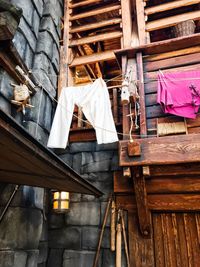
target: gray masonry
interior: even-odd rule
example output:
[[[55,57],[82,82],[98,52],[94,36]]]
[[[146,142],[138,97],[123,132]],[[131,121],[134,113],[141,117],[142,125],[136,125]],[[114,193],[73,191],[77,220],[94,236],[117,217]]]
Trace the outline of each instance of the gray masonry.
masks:
[[[104,193],[102,197],[98,199],[93,196],[77,194],[70,194],[70,211],[66,214],[56,214],[51,211],[49,198],[50,194],[44,189],[27,186],[21,186],[12,202],[8,211],[0,224],[0,267],[91,267],[93,262],[106,206],[109,194],[113,191],[113,171],[119,170],[118,159],[118,149],[117,144],[99,145],[95,142],[71,143],[67,149],[55,151],[63,161],[73,168],[84,178]],[[27,131],[43,144],[46,145],[56,105],[52,98],[56,97],[57,87],[57,76],[59,72],[59,40],[61,36],[60,24],[63,13],[63,0],[11,0],[9,1],[23,9],[23,16],[13,41],[19,53],[27,66],[45,90],[39,90],[32,98],[33,109],[27,111],[25,116],[16,112],[16,108],[10,102],[13,98],[13,90],[9,82],[15,82],[4,70],[0,68],[0,106],[4,111],[12,116],[27,129]],[[110,252],[110,231],[109,227],[110,219],[108,219],[100,253],[99,267],[115,267],[115,253]],[[1,212],[13,190],[15,185],[0,184],[0,212]],[[127,266],[123,254],[123,267]]]

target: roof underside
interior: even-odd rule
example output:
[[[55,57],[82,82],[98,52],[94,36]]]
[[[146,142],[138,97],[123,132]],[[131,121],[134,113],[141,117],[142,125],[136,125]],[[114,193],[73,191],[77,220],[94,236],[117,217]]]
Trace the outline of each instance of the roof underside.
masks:
[[[79,193],[92,194],[101,197],[102,193],[81,177],[67,165],[52,152],[42,145],[35,139],[9,116],[0,109],[0,181],[9,183],[27,185],[47,188]]]

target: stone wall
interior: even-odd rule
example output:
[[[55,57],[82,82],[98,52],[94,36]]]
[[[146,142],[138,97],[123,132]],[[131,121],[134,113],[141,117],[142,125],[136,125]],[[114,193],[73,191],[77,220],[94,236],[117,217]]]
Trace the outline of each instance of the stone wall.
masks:
[[[59,151],[58,153],[63,160],[81,174],[81,176],[91,183],[105,194],[99,199],[92,196],[77,194],[70,195],[70,210],[67,214],[63,215],[50,214],[49,223],[49,249],[50,247],[48,262],[47,266],[50,267],[87,267],[93,266],[92,265],[94,258],[107,201],[110,193],[113,192],[113,171],[119,170],[117,144],[101,145],[97,145],[96,142],[90,142],[86,143],[72,143],[67,150]],[[109,217],[105,230],[99,262],[99,267],[111,267],[115,266],[115,253],[110,252],[110,219]],[[123,266],[126,267],[124,255],[123,256]]]
[[[59,39],[61,34],[60,29],[60,20],[63,13],[63,0],[10,0],[10,2],[22,8],[23,12],[19,27],[16,33],[13,41],[20,55],[28,67],[43,86],[45,87],[46,91],[39,90],[32,99],[33,109],[27,111],[24,117],[21,113],[17,113],[15,108],[10,102],[13,97],[13,90],[9,82],[16,82],[2,69],[0,69],[0,106],[6,113],[11,115],[21,124],[36,138],[42,143],[46,145],[48,135],[51,125],[55,104],[51,98],[56,96],[57,84],[57,76],[59,69]],[[45,197],[46,193],[44,189],[25,186],[21,186],[8,211],[0,224],[0,267],[39,267],[46,266],[48,251],[48,226],[45,214],[47,211]],[[8,200],[14,188],[13,185],[0,184],[0,213]]]

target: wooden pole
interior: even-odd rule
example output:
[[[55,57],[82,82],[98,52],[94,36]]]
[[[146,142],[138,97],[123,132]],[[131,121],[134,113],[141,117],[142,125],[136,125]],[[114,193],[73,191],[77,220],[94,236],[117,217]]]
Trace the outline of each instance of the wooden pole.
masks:
[[[122,244],[121,235],[122,230],[121,223],[118,223],[117,226],[116,242],[116,267],[121,267],[121,248]]]
[[[104,216],[103,223],[99,239],[98,244],[98,245],[94,261],[93,266],[93,267],[97,267],[100,251],[100,249],[103,237],[104,231],[108,216],[110,207],[111,206],[112,196],[110,196],[107,204],[106,209]]]
[[[116,207],[115,202],[116,201],[112,200],[111,209],[111,246],[110,244],[111,251],[115,251],[115,243],[116,239],[115,241],[116,229]]]
[[[127,267],[130,267],[130,262],[128,248],[126,233],[125,226],[124,217],[124,213],[122,209],[121,214],[121,219],[123,234],[124,242],[125,246],[125,250],[127,262]]]

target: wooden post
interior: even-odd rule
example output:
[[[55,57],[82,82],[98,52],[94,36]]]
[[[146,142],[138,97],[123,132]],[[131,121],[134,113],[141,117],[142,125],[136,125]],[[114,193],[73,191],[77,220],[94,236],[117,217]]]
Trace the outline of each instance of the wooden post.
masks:
[[[138,27],[139,43],[141,45],[143,45],[147,43],[146,39],[145,20],[144,2],[143,0],[136,0],[136,7],[137,23]]]
[[[115,251],[115,242],[116,226],[116,209],[115,202],[116,201],[112,200],[111,209],[111,246],[110,244],[111,251]]]
[[[118,223],[117,226],[116,242],[116,267],[121,267],[121,250],[122,242],[121,237],[122,231],[122,227],[120,223]]]
[[[141,167],[136,167],[134,168],[133,169],[133,180],[134,184],[136,201],[138,216],[140,227],[141,232],[143,236],[148,237],[150,237],[151,233],[151,229],[150,212],[148,206],[147,199],[147,195],[145,181],[144,177],[140,168]]]

